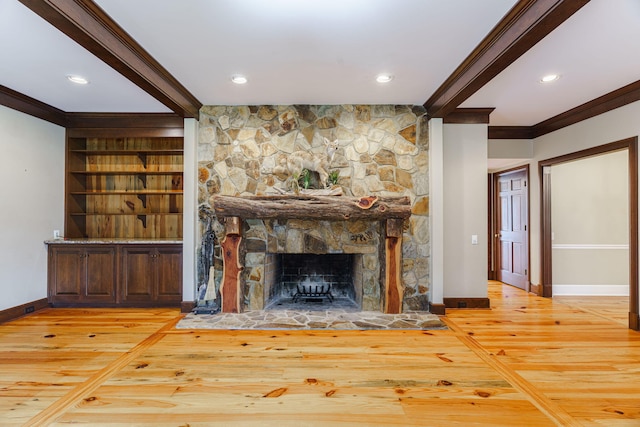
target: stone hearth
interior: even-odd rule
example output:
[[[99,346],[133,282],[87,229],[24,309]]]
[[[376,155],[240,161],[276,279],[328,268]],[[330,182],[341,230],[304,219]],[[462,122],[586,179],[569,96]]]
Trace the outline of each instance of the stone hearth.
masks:
[[[248,329],[271,330],[283,329],[344,330],[360,330],[375,329],[388,330],[395,329],[412,330],[447,329],[438,316],[428,313],[418,313],[414,312],[395,314],[385,314],[378,312],[356,312],[339,309],[322,311],[288,310],[267,311],[263,310],[240,313],[222,313],[211,315],[197,315],[189,314],[177,324],[177,329]]]

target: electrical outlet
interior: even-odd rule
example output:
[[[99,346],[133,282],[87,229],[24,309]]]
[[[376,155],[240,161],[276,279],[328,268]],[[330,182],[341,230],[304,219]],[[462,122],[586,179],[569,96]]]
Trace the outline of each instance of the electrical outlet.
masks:
[[[25,314],[34,312],[35,310],[34,306],[26,306],[24,310]]]
[[[53,238],[55,239],[59,239],[60,237],[60,230],[53,230]]]

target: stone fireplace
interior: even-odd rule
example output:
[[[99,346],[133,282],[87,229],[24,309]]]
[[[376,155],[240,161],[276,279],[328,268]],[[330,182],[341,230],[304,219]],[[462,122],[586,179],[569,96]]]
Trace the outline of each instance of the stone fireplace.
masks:
[[[340,106],[206,106],[201,110],[198,155],[199,164],[200,244],[198,265],[199,299],[220,306],[231,298],[238,311],[268,309],[297,292],[297,285],[282,278],[288,275],[283,269],[289,255],[293,258],[312,255],[337,256],[330,264],[341,265],[340,271],[323,274],[335,278],[335,295],[349,299],[360,310],[385,312],[392,281],[392,292],[398,293],[400,311],[428,309],[429,275],[428,166],[427,120],[421,107],[393,106],[344,105]],[[343,196],[329,196],[336,204],[319,213],[317,204],[308,207],[287,186],[286,158],[299,150],[322,154],[324,138],[338,142],[339,148],[327,170],[338,174],[337,186]],[[229,273],[224,266],[236,264],[236,296],[225,292],[225,280],[229,282]],[[262,204],[289,199],[288,213],[283,215],[281,203],[264,215]],[[374,197],[378,200],[372,209],[354,209],[355,202],[364,197]],[[232,260],[225,259],[230,243],[237,256]],[[390,246],[393,241],[401,243],[391,255],[393,263],[389,264]],[[237,211],[236,201],[245,201],[246,205]],[[341,282],[351,282],[347,289]]]

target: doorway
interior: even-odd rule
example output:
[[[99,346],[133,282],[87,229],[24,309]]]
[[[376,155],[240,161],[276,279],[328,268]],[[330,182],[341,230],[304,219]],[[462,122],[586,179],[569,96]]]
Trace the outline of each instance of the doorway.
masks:
[[[628,150],[629,172],[629,288],[629,328],[640,331],[640,317],[638,313],[638,173],[637,146],[637,136],[623,140],[577,152],[545,160],[539,162],[539,172],[541,180],[541,254],[540,285],[536,290],[539,296],[552,297],[552,228],[551,217],[552,213],[551,204],[551,166],[567,162],[621,150]]]
[[[553,238],[552,251],[552,293],[554,298],[561,296],[628,296],[629,291],[628,218],[628,150],[619,150],[551,166],[551,194]]]
[[[493,199],[493,217],[494,231],[492,232],[494,245],[493,260],[495,279],[501,282],[529,291],[529,194],[528,188],[529,174],[529,168],[527,164],[526,166],[499,172],[494,174],[492,189]]]

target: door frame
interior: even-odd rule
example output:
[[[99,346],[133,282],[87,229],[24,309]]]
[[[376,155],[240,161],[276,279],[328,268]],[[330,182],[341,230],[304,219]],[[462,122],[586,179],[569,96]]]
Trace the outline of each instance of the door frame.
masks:
[[[540,250],[540,284],[536,290],[538,295],[544,297],[552,297],[552,242],[551,205],[551,174],[546,172],[546,167],[617,151],[628,150],[629,198],[629,303],[629,329],[640,330],[640,322],[638,294],[639,277],[638,272],[638,146],[638,137],[636,136],[595,147],[540,161],[538,167],[540,182],[540,213],[541,219]]]
[[[501,264],[501,259],[499,239],[499,225],[500,220],[499,216],[499,178],[503,175],[521,171],[525,172],[527,184],[526,189],[527,208],[526,215],[527,219],[526,242],[527,257],[526,292],[531,291],[530,272],[531,259],[530,240],[530,184],[530,171],[529,164],[526,164],[495,172],[490,174],[489,185],[490,202],[489,225],[489,246],[489,252],[490,256],[489,263],[489,272],[488,276],[490,280],[497,280],[497,276],[498,269]]]

